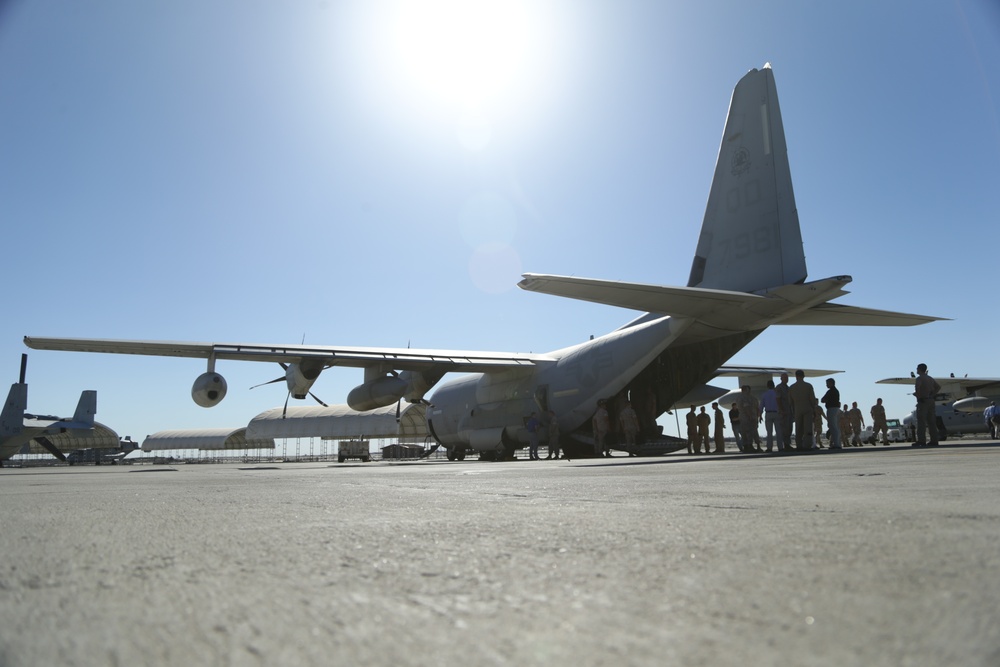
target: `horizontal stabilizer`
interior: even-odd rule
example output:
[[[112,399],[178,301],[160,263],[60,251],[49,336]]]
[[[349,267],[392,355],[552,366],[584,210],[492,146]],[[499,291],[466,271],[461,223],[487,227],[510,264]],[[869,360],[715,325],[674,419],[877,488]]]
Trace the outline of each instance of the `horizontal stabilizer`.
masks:
[[[735,377],[739,378],[756,375],[766,375],[768,378],[778,376],[782,373],[786,373],[790,376],[794,376],[798,370],[802,370],[805,377],[823,377],[844,372],[840,370],[826,370],[801,368],[779,367],[734,366],[733,366],[721,366],[715,374],[716,377]]]
[[[735,307],[748,307],[768,301],[766,297],[734,291],[687,287],[674,287],[614,281],[528,273],[517,285],[525,290],[626,308],[641,311],[701,319],[723,309],[731,310]]]
[[[837,304],[824,303],[815,306],[777,323],[785,325],[822,325],[845,326],[911,326],[949,319],[944,318],[857,307]]]

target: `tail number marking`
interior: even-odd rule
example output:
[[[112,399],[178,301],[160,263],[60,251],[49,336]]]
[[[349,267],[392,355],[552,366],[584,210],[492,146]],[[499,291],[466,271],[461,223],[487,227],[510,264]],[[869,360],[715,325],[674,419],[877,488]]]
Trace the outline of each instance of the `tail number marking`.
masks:
[[[738,234],[730,239],[719,240],[718,244],[722,257],[722,263],[727,264],[731,261],[742,260],[753,254],[766,253],[778,247],[778,223],[762,225],[756,228]]]

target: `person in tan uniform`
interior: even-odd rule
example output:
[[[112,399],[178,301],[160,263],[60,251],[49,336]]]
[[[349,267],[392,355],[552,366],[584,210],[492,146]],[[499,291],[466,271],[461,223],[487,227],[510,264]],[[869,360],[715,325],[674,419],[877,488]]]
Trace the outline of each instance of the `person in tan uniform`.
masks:
[[[725,440],[724,436],[725,422],[724,412],[720,409],[719,405],[716,401],[712,406],[714,413],[713,417],[714,429],[714,436],[715,446],[714,453],[720,454],[725,452]]]
[[[821,448],[825,448],[822,443],[823,421],[826,417],[823,406],[819,402],[818,397],[814,402],[814,418],[813,429],[816,447]]]
[[[914,383],[914,393],[917,399],[917,441],[911,446],[918,447],[939,446],[939,435],[936,423],[936,412],[935,403],[937,394],[941,391],[940,385],[927,372],[927,364],[921,363],[917,367],[917,376]],[[930,440],[926,442],[925,437],[928,430],[930,431]]]
[[[817,400],[813,386],[804,380],[804,371],[798,369],[795,373],[796,381],[789,388],[788,392],[792,408],[792,416],[794,421],[796,444],[797,448],[804,451],[812,448],[812,427],[814,419],[814,407]]]
[[[633,455],[636,442],[636,437],[639,430],[639,421],[638,416],[629,401],[625,401],[624,406],[619,414],[619,423],[624,440],[626,450]]]
[[[554,411],[548,410],[548,452],[547,459],[551,458],[560,459],[560,433],[558,420]],[[562,457],[569,460],[567,456]]]
[[[741,423],[738,406],[736,402],[732,402],[729,415],[730,424],[734,433],[734,437],[737,447],[740,452],[745,452],[742,438]]]
[[[757,401],[750,391],[749,385],[743,385],[736,404],[740,415],[740,423],[741,437],[744,447],[743,451],[747,453],[752,452],[762,452],[761,443],[758,432],[758,425],[760,418]]]
[[[872,436],[874,445],[878,446],[878,435],[880,431],[883,435],[883,445],[888,446],[889,442],[886,414],[882,399],[878,398],[876,404],[870,408],[870,413],[872,418],[873,428],[873,432]]]
[[[856,402],[852,402],[852,408],[847,412],[852,434],[851,441],[854,446],[862,446],[861,437],[861,433],[864,425],[863,415]]]
[[[598,457],[606,456],[610,456],[610,451],[607,446],[606,442],[610,427],[610,420],[606,405],[606,401],[602,399],[598,401],[598,407],[592,420],[592,425],[594,440],[594,455]]]
[[[700,453],[703,445],[705,454],[710,453],[710,435],[711,417],[706,411],[703,405],[697,417],[698,433],[695,448],[696,453]]]
[[[690,409],[686,416],[686,421],[688,445],[688,453],[693,454],[695,450],[694,448],[697,435],[697,416],[694,405],[690,405]]]
[[[851,446],[851,435],[850,420],[848,416],[849,408],[847,404],[843,404],[843,407],[838,416],[841,442],[841,447],[847,447]]]

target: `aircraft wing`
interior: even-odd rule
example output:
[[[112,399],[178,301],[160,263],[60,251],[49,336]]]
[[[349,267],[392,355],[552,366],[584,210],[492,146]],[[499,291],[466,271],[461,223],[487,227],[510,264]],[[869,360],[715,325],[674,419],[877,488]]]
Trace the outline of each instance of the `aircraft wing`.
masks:
[[[987,389],[1000,389],[1000,378],[974,377],[966,377],[961,378],[953,377],[935,377],[938,383],[942,386],[942,390],[960,390],[971,393]],[[912,386],[915,380],[913,377],[895,377],[878,380],[877,383],[882,384],[905,385]]]
[[[911,314],[828,303],[824,303],[812,307],[802,312],[792,316],[778,323],[784,325],[885,326],[912,326],[942,320],[949,320],[944,318]]]
[[[554,361],[551,357],[541,354],[531,354],[454,350],[296,345],[270,345],[227,343],[202,343],[69,338],[49,338],[24,336],[24,344],[33,349],[122,354],[286,363],[309,361],[326,366],[367,367],[384,364],[396,370],[421,371],[431,369],[464,372],[484,372],[500,368],[523,367]]]
[[[876,381],[876,383],[881,384],[906,385],[912,386],[914,384],[915,378],[911,377],[897,377],[893,378],[888,378]]]

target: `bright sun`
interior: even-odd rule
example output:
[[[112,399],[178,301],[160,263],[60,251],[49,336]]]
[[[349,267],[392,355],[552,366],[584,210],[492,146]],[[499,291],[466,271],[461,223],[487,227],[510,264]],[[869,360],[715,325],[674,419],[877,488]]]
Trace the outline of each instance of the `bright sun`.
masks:
[[[439,101],[464,109],[482,109],[493,105],[515,88],[520,78],[526,75],[532,48],[532,25],[525,5],[515,0],[421,0],[402,3],[394,31],[399,57],[412,82],[424,93]]]

